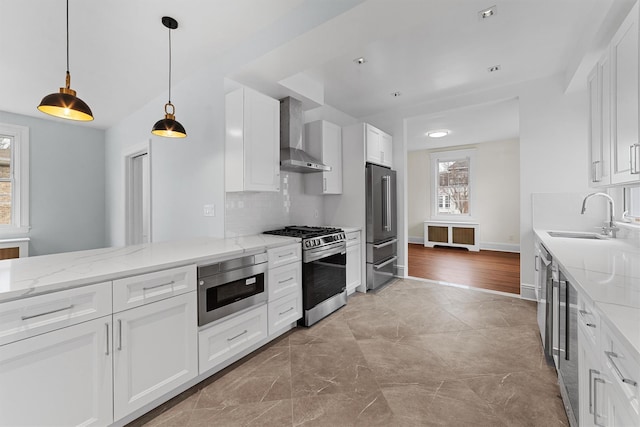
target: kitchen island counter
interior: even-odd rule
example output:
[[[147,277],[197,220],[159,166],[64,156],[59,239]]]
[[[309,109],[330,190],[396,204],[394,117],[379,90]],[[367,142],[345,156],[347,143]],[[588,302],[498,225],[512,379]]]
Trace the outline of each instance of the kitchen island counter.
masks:
[[[0,303],[32,296],[155,271],[193,264],[204,264],[234,257],[244,254],[254,253],[300,241],[295,238],[260,234],[230,238],[197,238],[180,241],[172,241],[71,252],[0,261]]]

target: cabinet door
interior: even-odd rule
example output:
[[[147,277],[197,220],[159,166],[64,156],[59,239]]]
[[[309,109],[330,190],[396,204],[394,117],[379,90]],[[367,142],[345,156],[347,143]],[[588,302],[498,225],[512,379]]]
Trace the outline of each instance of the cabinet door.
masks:
[[[197,308],[195,291],[178,296],[138,307],[114,315],[114,416],[116,421],[169,392],[197,375]]]
[[[590,186],[595,187],[603,186],[609,184],[609,145],[608,140],[609,124],[608,87],[606,93],[607,96],[605,100],[605,87],[609,86],[608,59],[605,59],[596,65],[587,80],[589,99],[589,152],[590,156],[589,181]]]
[[[595,357],[594,352],[582,330],[579,330],[578,350],[579,358],[579,416],[580,426],[591,427],[598,425],[596,421],[601,425],[606,418],[605,414],[606,406],[603,401],[604,393],[604,384],[600,366]]]
[[[372,126],[367,124],[366,127],[366,161],[372,163],[381,164],[382,162],[381,153],[382,135],[381,131],[376,128]]]
[[[245,89],[244,104],[244,146],[245,166],[244,171],[245,191],[279,191],[280,183],[280,169],[279,160],[280,145],[279,114],[280,108],[278,100],[273,99],[250,89]]]
[[[341,127],[332,123],[323,122],[323,162],[333,168],[328,172],[323,172],[323,194],[342,194],[342,144]]]
[[[381,162],[384,166],[393,167],[393,152],[392,137],[385,133],[381,133]]]
[[[93,426],[108,425],[112,423],[112,369],[111,316],[96,319],[16,342],[0,347],[0,426],[79,426]]]
[[[638,145],[639,117],[639,103],[638,32],[638,3],[634,7],[612,40],[611,48],[612,106],[612,148],[611,152],[612,176],[612,183],[622,183],[640,180],[638,160],[640,149]]]
[[[619,427],[640,426],[640,418],[633,410],[630,402],[622,396],[618,391],[614,389],[612,384],[606,382],[605,386],[607,389],[605,395],[605,404],[607,417],[604,423],[598,425],[605,425],[608,427]]]
[[[359,243],[347,246],[346,251],[346,286],[348,295],[355,292],[356,288],[361,285],[361,246],[358,238],[358,242]]]

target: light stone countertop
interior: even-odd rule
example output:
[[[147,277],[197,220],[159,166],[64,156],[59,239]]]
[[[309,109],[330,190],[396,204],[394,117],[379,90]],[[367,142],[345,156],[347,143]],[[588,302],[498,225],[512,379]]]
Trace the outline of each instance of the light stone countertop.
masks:
[[[250,254],[293,243],[300,242],[298,238],[260,234],[230,238],[198,238],[181,241],[171,241],[119,247],[106,248],[4,260],[0,261],[0,303],[35,295],[57,291],[144,273],[193,264],[205,264],[246,254]]]
[[[618,239],[592,240],[549,236],[546,230],[535,229],[535,233],[557,263],[569,281],[593,303],[616,335],[630,347],[636,350],[635,358],[640,364],[640,245],[637,239]]]

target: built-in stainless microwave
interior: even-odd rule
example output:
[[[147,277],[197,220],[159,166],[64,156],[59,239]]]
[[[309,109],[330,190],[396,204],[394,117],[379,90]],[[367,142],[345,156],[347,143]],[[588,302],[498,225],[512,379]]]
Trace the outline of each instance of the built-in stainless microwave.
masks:
[[[198,324],[201,326],[249,307],[265,302],[267,298],[267,253],[252,255],[198,267]]]

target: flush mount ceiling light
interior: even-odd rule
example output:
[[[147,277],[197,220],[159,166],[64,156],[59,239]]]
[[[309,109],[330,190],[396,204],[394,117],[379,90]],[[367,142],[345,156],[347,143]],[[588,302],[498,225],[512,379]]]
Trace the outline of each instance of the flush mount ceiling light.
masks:
[[[492,7],[482,10],[478,12],[478,16],[479,20],[483,20],[491,17],[496,15],[497,13],[497,6],[492,6]]]
[[[498,64],[499,65],[495,65],[488,68],[488,72],[495,72],[501,70],[501,66]]]
[[[44,97],[37,108],[42,112],[56,117],[78,121],[92,121],[94,118],[91,110],[86,103],[76,96],[76,91],[70,88],[69,55],[69,1],[66,0],[66,51],[67,61],[66,82],[65,87],[60,88],[59,92],[50,94]]]
[[[401,92],[397,91],[390,94],[394,97],[399,97],[403,94]]]
[[[366,62],[367,62],[365,58],[364,57],[361,57],[357,58],[353,60],[355,63],[360,65],[365,63]]]
[[[450,133],[450,130],[446,129],[438,129],[440,130],[435,130],[427,132],[426,135],[431,138],[440,138],[446,136]]]
[[[171,30],[178,29],[178,22],[173,18],[166,16],[162,18],[162,24],[169,29],[169,82],[168,102],[164,105],[165,114],[165,118],[160,120],[155,123],[152,129],[152,134],[164,137],[177,138],[183,138],[187,136],[185,129],[179,122],[175,120],[175,108],[171,101]]]

